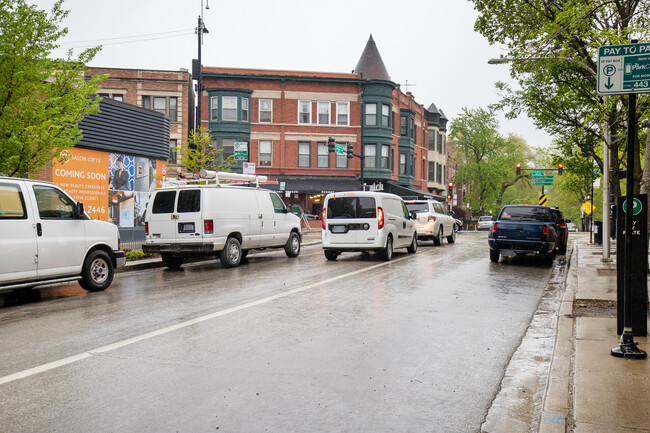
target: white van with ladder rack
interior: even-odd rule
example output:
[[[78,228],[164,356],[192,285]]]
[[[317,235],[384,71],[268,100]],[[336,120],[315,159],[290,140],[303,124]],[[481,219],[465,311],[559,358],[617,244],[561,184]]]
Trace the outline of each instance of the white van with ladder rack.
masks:
[[[218,256],[224,267],[236,267],[251,249],[284,248],[287,256],[291,258],[299,256],[301,245],[301,230],[300,219],[289,211],[276,192],[260,188],[259,184],[267,181],[267,177],[250,175],[201,170],[201,179],[166,182],[166,186],[156,190],[147,206],[145,221],[146,240],[142,247],[144,253],[160,253],[165,266],[174,269],[179,268],[187,258],[199,258]],[[221,183],[222,181],[244,182],[248,184]]]

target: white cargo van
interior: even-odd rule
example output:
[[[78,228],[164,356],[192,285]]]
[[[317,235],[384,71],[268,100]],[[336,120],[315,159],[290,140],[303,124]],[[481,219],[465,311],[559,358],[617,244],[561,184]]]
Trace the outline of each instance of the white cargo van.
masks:
[[[373,251],[379,252],[385,260],[391,260],[394,248],[407,248],[409,253],[415,253],[417,249],[417,234],[414,223],[415,215],[409,213],[401,197],[387,193],[357,191],[330,193],[325,198],[322,213],[322,245],[325,256],[328,260],[335,260],[342,252]]]
[[[273,191],[259,188],[259,182],[267,181],[265,177],[201,170],[202,178],[216,178],[216,184],[191,184],[167,186],[156,190],[148,204],[145,220],[146,240],[142,248],[145,253],[160,253],[164,264],[169,268],[179,268],[187,258],[218,256],[224,267],[235,267],[252,249],[284,248],[288,257],[298,257],[301,246],[301,232],[300,219],[288,211],[282,199]],[[220,180],[228,180],[256,182],[256,186],[221,184]]]
[[[79,284],[87,291],[98,291],[106,289],[112,282],[115,269],[125,265],[126,259],[125,253],[119,248],[119,233],[116,226],[108,222],[93,220],[84,213],[83,204],[75,201],[54,183],[5,177],[0,177],[0,290],[24,289],[39,285],[79,280]]]

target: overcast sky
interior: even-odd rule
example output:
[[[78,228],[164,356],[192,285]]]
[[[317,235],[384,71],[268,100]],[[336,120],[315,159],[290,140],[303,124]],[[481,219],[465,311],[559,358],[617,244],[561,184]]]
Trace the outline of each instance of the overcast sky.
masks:
[[[202,62],[205,66],[337,72],[350,72],[354,69],[371,33],[392,80],[403,85],[407,82],[417,102],[427,107],[432,103],[444,111],[451,122],[465,108],[485,107],[500,100],[493,85],[500,80],[509,81],[508,65],[488,65],[486,60],[504,53],[503,48],[492,46],[473,30],[476,13],[471,2],[463,0],[416,0],[388,1],[330,0],[323,2],[304,0],[242,0],[238,1],[204,0],[210,7],[202,15],[207,29],[202,50]],[[103,45],[90,66],[176,70],[182,68],[191,69],[191,59],[197,57],[197,38],[194,32],[201,9],[201,0],[66,0],[63,6],[71,11],[65,22],[69,32],[56,55],[62,56],[68,48],[74,48],[76,53],[84,46]],[[548,135],[534,126],[531,120],[524,117],[508,122],[500,115],[500,133],[513,133],[522,137],[532,146],[546,146],[551,142]],[[30,0],[42,9],[50,10],[54,0]]]

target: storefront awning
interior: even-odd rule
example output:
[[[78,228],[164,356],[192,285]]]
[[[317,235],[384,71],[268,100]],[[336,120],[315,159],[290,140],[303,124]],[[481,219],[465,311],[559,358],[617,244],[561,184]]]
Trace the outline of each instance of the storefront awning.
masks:
[[[423,199],[443,199],[443,197],[436,196],[433,194],[418,189],[414,187],[409,187],[392,182],[385,182],[386,188],[386,192],[392,193],[400,196],[404,198]]]
[[[287,191],[297,193],[302,193],[311,194],[361,190],[361,186],[358,180],[351,178],[317,178],[293,178],[277,179],[278,184],[267,184],[263,187],[277,191]]]

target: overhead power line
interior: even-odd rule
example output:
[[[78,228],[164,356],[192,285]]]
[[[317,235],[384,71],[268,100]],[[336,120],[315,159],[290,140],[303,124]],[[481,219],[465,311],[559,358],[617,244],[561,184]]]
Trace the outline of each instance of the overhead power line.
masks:
[[[167,32],[139,35],[120,37],[100,39],[71,42],[61,42],[61,48],[82,48],[96,45],[100,45],[104,46],[109,45],[115,45],[137,43],[155,40],[181,37],[195,34],[195,29],[185,29],[172,32]],[[167,36],[149,37],[146,36],[155,36],[157,35],[165,35]],[[117,41],[115,42],[103,42],[105,41]],[[120,40],[122,39],[132,39],[130,40]]]

